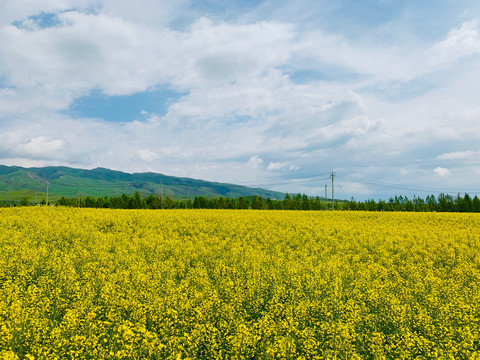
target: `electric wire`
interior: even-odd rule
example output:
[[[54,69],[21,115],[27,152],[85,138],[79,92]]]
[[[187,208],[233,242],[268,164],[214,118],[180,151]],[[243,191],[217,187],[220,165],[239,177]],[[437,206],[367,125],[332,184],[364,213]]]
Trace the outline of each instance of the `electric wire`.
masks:
[[[430,193],[446,193],[469,192],[480,192],[480,189],[458,189],[454,190],[450,189],[429,187],[424,187],[416,185],[402,184],[396,184],[381,182],[374,180],[363,178],[347,175],[341,173],[337,173],[337,176],[340,176],[342,178],[371,185],[382,187],[411,191]]]
[[[323,178],[303,179],[300,178],[293,181],[280,181],[267,183],[261,184],[249,185],[249,187],[260,186],[271,186],[280,185],[295,184],[299,184],[309,182],[320,181],[330,179],[327,177]]]
[[[265,182],[269,183],[272,181],[279,181],[292,180],[299,179],[316,178],[331,174],[328,171],[327,173],[323,173],[307,175],[291,177],[286,177],[278,179],[274,179],[254,180],[237,180],[237,182],[244,183],[256,183],[254,184]]]
[[[319,176],[327,175],[329,173],[323,173],[321,174],[317,174],[309,175],[298,177],[289,177],[272,179],[256,180],[247,180],[243,181],[237,180],[236,182],[240,184],[251,183],[250,185],[244,185],[249,187],[258,186],[268,186],[290,184],[307,182],[318,181],[324,180],[329,178],[319,178]],[[97,184],[80,184],[70,183],[52,180],[50,184],[65,186],[70,186],[86,188],[89,187],[126,187],[138,185],[140,181],[128,182],[122,183],[117,185],[113,184],[103,183],[99,185]],[[145,181],[145,183],[154,183],[149,181]]]

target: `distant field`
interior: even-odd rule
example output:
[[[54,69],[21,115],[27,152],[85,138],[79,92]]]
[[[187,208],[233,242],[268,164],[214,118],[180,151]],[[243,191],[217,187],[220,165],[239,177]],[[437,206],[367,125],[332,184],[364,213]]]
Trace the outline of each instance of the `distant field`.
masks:
[[[328,212],[177,210],[160,211],[25,207],[0,209],[0,358],[21,359],[177,359],[181,358],[222,359],[467,359],[480,356],[480,216],[475,214]]]

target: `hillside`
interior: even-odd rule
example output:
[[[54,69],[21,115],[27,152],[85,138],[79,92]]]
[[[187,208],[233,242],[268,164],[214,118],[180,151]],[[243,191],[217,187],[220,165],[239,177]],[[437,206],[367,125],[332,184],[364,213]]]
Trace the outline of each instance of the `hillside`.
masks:
[[[231,184],[204,181],[195,179],[169,176],[157,173],[137,173],[133,174],[101,168],[90,170],[60,167],[25,168],[15,166],[11,167],[0,165],[0,200],[19,200],[26,198],[30,201],[41,201],[46,195],[46,184],[48,180],[49,201],[54,201],[62,196],[75,197],[79,192],[81,196],[118,196],[124,194],[131,194],[138,190],[143,196],[163,193],[164,196],[171,196],[178,199],[187,197],[191,198],[201,195],[208,197],[234,197],[259,195],[264,198],[279,199],[284,197],[283,193],[257,188],[252,188]]]

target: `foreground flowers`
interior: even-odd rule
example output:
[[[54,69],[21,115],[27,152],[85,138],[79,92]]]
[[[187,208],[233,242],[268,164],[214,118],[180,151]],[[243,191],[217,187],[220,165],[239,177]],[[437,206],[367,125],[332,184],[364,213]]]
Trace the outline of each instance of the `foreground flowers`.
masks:
[[[480,217],[476,214],[224,211],[207,210],[136,211],[53,208],[11,208],[0,210],[0,355],[5,358],[66,359],[198,358],[225,359],[264,358],[320,359],[327,358],[473,358],[480,355],[480,320]]]

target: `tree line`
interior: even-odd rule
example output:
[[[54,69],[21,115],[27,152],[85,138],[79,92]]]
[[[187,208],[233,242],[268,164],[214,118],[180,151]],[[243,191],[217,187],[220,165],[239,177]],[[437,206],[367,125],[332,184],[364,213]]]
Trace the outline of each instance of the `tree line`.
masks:
[[[62,197],[54,203],[58,206],[123,209],[250,209],[277,210],[319,210],[332,209],[331,201],[326,202],[324,198],[310,197],[304,194],[286,194],[284,199],[279,200],[254,196],[234,198],[197,196],[192,199],[175,199],[170,196],[155,195],[151,194],[144,198],[137,190],[133,195],[124,194],[120,196],[106,197],[95,197],[89,196],[78,198],[70,198]],[[436,197],[429,194],[425,199],[415,196],[411,200],[406,196],[398,196],[392,197],[387,201],[382,200],[376,201],[372,199],[364,201],[356,201],[352,198],[348,201],[335,201],[333,208],[339,210],[388,211],[435,212],[480,212],[480,200],[476,194],[473,198],[468,194],[454,196],[442,193]],[[0,206],[25,206],[34,204],[24,199],[20,203],[1,201]],[[40,204],[45,204],[44,198]]]
[[[266,199],[259,196],[248,196],[235,198],[196,196],[192,199],[175,199],[169,196],[165,197],[151,194],[143,198],[137,190],[132,196],[126,194],[116,197],[94,197],[88,196],[80,198],[68,198],[62,197],[55,204],[61,206],[102,208],[125,209],[206,209],[247,209],[280,210],[318,210],[325,209],[325,202],[318,197],[312,198],[304,194],[297,194],[293,195],[287,194],[283,200],[273,200],[269,198]]]
[[[396,211],[429,212],[480,212],[480,200],[476,194],[473,198],[468,194],[454,196],[442,193],[436,197],[433,195],[428,195],[425,199],[414,196],[412,200],[405,196],[396,196],[386,201],[380,200],[377,202],[373,200],[369,200],[362,202],[356,202],[353,198],[343,204],[343,210],[386,211]]]

